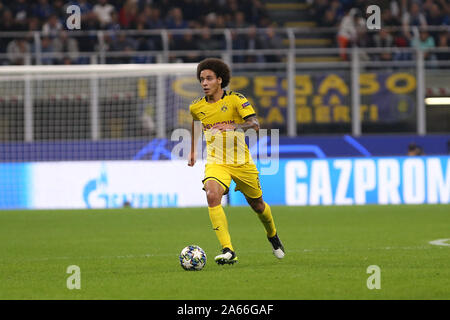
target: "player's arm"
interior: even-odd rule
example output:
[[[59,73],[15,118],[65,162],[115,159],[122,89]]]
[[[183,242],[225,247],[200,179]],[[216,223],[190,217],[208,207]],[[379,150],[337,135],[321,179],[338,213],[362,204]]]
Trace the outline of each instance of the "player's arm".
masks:
[[[252,129],[256,131],[259,131],[260,125],[256,115],[250,115],[244,119],[245,121],[244,123],[238,124],[233,124],[235,128],[234,130],[243,130],[244,132],[250,129]]]
[[[197,150],[198,140],[200,139],[201,135],[201,122],[196,120],[192,120],[191,131],[191,148],[188,159],[188,166],[194,166],[197,156]]]

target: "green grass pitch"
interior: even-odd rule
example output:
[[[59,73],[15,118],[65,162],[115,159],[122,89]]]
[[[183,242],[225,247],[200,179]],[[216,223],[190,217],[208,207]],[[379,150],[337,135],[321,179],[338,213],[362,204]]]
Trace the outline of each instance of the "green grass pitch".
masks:
[[[450,205],[426,205],[422,206],[271,207],[279,233],[286,249],[286,258],[278,261],[273,255],[262,225],[249,207],[226,207],[230,231],[239,260],[235,265],[217,266],[213,257],[219,253],[219,245],[209,220],[207,208],[155,209],[20,211],[0,211],[0,299],[174,299],[179,300],[202,299],[286,299],[450,299],[450,246],[436,246],[428,243],[433,240],[450,238]],[[208,260],[205,268],[198,272],[186,272],[179,266],[178,253],[188,244],[197,244],[206,251]],[[367,286],[367,268],[370,264],[380,266],[381,289],[369,290]],[[69,265],[78,265],[81,271],[81,289],[69,290],[66,285]]]

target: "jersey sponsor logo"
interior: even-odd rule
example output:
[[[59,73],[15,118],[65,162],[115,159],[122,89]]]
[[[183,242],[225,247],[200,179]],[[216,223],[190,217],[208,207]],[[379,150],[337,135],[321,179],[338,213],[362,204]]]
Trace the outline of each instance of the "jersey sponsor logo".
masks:
[[[213,124],[203,124],[203,128],[206,130],[212,128],[214,125],[222,123],[225,124],[231,124],[236,122],[233,120],[226,120],[228,121],[217,122]]]
[[[248,102],[243,103],[242,106],[244,108],[250,105],[250,102],[246,101]]]

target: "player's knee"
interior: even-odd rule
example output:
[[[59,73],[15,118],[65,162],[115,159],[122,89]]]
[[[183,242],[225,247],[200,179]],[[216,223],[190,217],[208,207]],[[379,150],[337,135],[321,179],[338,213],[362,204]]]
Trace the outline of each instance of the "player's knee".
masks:
[[[207,190],[206,192],[207,200],[208,204],[210,207],[219,205],[221,202],[221,194],[215,190]]]
[[[252,209],[257,213],[260,214],[264,212],[265,206],[265,205],[263,201],[256,201],[251,204]]]

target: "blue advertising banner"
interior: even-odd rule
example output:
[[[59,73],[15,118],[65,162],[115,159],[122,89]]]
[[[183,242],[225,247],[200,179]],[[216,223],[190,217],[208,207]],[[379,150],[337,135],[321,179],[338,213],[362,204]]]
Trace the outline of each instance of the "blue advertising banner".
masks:
[[[30,184],[30,164],[24,163],[7,163],[1,164],[0,162],[0,209],[4,209],[25,208],[29,206],[29,198],[31,185]]]
[[[101,160],[169,160],[173,149],[180,141],[160,138],[150,139],[92,141],[42,142],[6,142],[0,143],[0,162],[15,162]],[[401,156],[407,154],[408,145],[413,142],[422,147],[425,155],[444,155],[450,153],[450,134],[444,135],[428,135],[424,136],[410,135],[375,135],[355,137],[349,135],[339,136],[326,136],[316,137],[312,136],[286,137],[279,137],[279,158],[302,158],[380,156]],[[264,145],[267,141],[260,139],[259,143]],[[255,159],[255,154],[251,148],[252,154]]]
[[[201,182],[204,166],[201,162],[193,168],[188,168],[183,160],[173,161],[89,161],[76,162],[70,161],[0,164],[0,209],[64,209],[113,208],[128,206],[137,208],[207,206],[206,199]],[[350,158],[303,158],[274,160],[266,159],[257,162],[264,199],[270,204],[299,206],[316,205],[416,204],[450,204],[450,156],[422,156],[420,157],[372,157]],[[234,183],[230,186],[229,201],[230,205],[247,205],[246,200],[240,192],[234,192]],[[171,183],[176,178],[177,184]]]
[[[277,174],[265,175],[259,175],[265,201],[275,205],[354,205],[377,204],[423,204],[450,203],[450,157],[446,156],[439,157],[384,157],[317,159],[303,159],[279,160]],[[240,192],[233,192],[235,186],[232,185],[229,198],[231,205],[246,205],[246,200]],[[258,162],[259,172],[265,171],[263,165]]]

